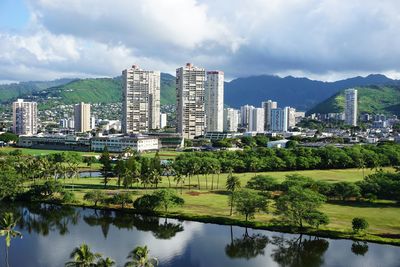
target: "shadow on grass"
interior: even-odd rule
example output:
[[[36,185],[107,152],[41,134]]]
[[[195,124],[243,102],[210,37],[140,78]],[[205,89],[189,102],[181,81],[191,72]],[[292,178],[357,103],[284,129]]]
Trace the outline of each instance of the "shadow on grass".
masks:
[[[352,201],[334,200],[330,200],[326,202],[329,204],[337,205],[354,207],[365,208],[400,208],[400,206],[398,203],[392,202],[385,203],[379,202],[359,201]]]

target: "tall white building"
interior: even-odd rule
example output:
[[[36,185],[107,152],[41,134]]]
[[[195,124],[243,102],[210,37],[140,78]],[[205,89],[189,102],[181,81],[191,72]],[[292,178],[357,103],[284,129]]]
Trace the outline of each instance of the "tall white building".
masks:
[[[254,108],[252,111],[250,120],[249,129],[250,131],[259,133],[263,133],[264,131],[265,120],[264,117],[264,109],[262,108]]]
[[[207,76],[205,92],[205,99],[206,121],[206,132],[223,132],[223,122],[224,100],[224,73],[221,71],[207,71]]]
[[[246,105],[241,107],[241,115],[240,113],[241,121],[241,126],[245,128],[246,128],[247,131],[250,131],[250,124],[252,113],[255,108],[254,106],[250,105]]]
[[[288,120],[287,125],[288,129],[295,127],[296,123],[296,109],[291,107],[285,107],[285,109],[287,113]]]
[[[357,97],[357,93],[358,93],[356,89],[348,89],[346,90],[345,91],[345,123],[348,125],[357,126],[357,114],[358,110]]]
[[[160,113],[160,129],[162,129],[166,127],[167,125],[167,113]]]
[[[37,127],[38,129],[37,120],[37,102],[26,102],[22,99],[17,99],[17,101],[13,102],[12,109],[13,107],[13,132],[18,135],[33,135],[37,133]]]
[[[148,132],[153,129],[160,129],[160,71],[153,71],[143,70],[134,64],[131,68],[123,70],[122,74],[123,82],[123,88],[122,129],[124,133],[143,133]]]
[[[176,84],[177,106],[176,116],[177,122],[177,133],[181,134],[183,138],[192,139],[196,136],[204,135],[206,123],[205,108],[205,86],[206,74],[204,69],[196,67],[189,63],[187,63],[185,67],[178,68],[176,71]]]
[[[265,123],[264,127],[266,131],[271,130],[270,128],[271,122],[271,110],[277,108],[277,102],[271,100],[267,100],[269,101],[262,102],[262,106],[264,109],[264,113]]]
[[[283,108],[278,108],[274,109],[271,109],[271,131],[276,132],[286,132],[288,129],[288,115],[287,108],[281,109]]]
[[[239,123],[239,110],[238,110],[231,108],[225,108],[224,111],[224,132],[237,132],[238,127]]]
[[[93,115],[90,119],[90,127],[91,129],[95,129],[96,128],[95,124],[96,126],[96,120],[94,116]]]
[[[91,106],[92,105],[81,102],[81,103],[75,105],[74,108],[74,124],[75,132],[78,132],[82,133],[86,132],[91,131]]]

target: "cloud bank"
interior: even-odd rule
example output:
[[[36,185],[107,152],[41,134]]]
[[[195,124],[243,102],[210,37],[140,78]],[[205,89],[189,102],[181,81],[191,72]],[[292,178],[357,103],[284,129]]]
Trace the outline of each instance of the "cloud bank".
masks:
[[[191,62],[209,69],[220,69],[225,71],[227,77],[232,78],[260,74],[271,74],[305,76],[317,79],[332,80],[355,75],[363,75],[371,73],[383,73],[393,77],[400,77],[400,36],[398,32],[400,25],[400,6],[397,0],[356,0],[352,1],[338,0],[251,0],[246,1],[232,0],[219,1],[203,0],[117,0],[109,1],[87,0],[69,0],[67,4],[60,0],[27,0],[30,16],[29,24],[17,31],[0,30],[0,80],[13,80],[18,81],[51,79],[65,77],[94,77],[119,75],[121,70],[135,63],[147,69],[153,69],[171,73],[186,62]]]

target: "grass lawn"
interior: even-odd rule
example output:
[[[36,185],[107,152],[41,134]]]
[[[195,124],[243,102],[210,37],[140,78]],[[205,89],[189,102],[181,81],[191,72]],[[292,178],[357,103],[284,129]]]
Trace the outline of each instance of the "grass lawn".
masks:
[[[30,155],[35,156],[44,155],[55,154],[57,153],[68,152],[64,150],[55,150],[35,149],[25,148],[5,147],[1,147],[0,150],[0,152],[8,152],[6,153],[19,149],[17,150],[21,150],[23,155]],[[85,152],[75,151],[78,153],[82,155],[83,156],[91,156],[100,155],[100,153],[92,152]]]
[[[400,207],[391,202],[380,201],[375,203],[341,202],[328,202],[322,206],[321,210],[329,216],[331,223],[325,228],[342,231],[351,231],[351,222],[354,217],[362,217],[366,218],[370,225],[368,233],[375,234],[382,234],[387,233],[396,234],[400,234]],[[210,191],[211,181],[211,174],[208,178],[208,190],[205,189],[206,184],[204,176],[200,176],[201,191],[197,189],[197,176],[193,177],[191,180],[192,191],[188,192],[188,181],[185,182],[182,196],[186,202],[184,206],[171,209],[171,212],[196,216],[200,215],[238,219],[244,219],[238,214],[234,214],[231,218],[229,215],[229,209],[228,202],[229,194],[224,190],[227,174],[220,174],[218,190],[216,190],[217,174],[214,178],[214,191]],[[324,180],[328,182],[349,181],[353,182],[362,179],[362,170],[354,169],[349,169],[345,170],[327,170],[284,172],[274,172],[264,173],[276,178],[278,181],[282,181],[287,174],[297,173],[320,180]],[[66,184],[70,189],[74,191],[79,201],[87,205],[92,205],[83,200],[83,195],[88,191],[94,189],[104,190],[101,178],[79,178],[81,179],[65,180]],[[270,214],[257,214],[254,221],[263,223],[267,223],[276,216]],[[107,187],[106,192],[110,194],[118,190],[116,183],[118,179],[112,178]],[[154,188],[142,189],[144,188],[132,189],[135,194],[134,199],[144,194],[153,192]],[[242,186],[255,174],[252,173],[245,173],[241,174],[234,174],[241,178]],[[168,179],[164,176],[162,182],[159,187],[168,187]],[[180,187],[176,187],[171,177],[172,186],[180,195]],[[365,170],[365,174],[371,173],[371,170]]]

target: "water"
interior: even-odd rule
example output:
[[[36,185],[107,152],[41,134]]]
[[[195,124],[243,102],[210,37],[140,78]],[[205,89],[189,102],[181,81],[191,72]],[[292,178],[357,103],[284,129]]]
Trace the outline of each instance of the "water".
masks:
[[[96,171],[82,171],[84,172],[79,172],[79,177],[82,178],[92,177],[93,178],[103,177],[101,173],[102,172]]]
[[[138,245],[147,245],[150,249],[150,254],[158,258],[161,266],[187,267],[192,266],[251,266],[316,267],[320,266],[341,267],[396,267],[400,266],[400,247],[344,240],[336,240],[250,229],[203,223],[143,216],[117,212],[39,204],[21,205],[11,207],[2,203],[1,210],[12,210],[22,217],[17,228],[23,235],[23,239],[12,239],[9,251],[9,262],[11,267],[44,267],[63,266],[69,259],[70,252],[77,246],[86,241],[93,251],[101,253],[114,259],[120,267],[125,264],[128,253]],[[0,237],[0,267],[5,263],[5,248],[4,237]]]

